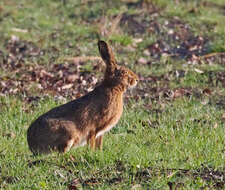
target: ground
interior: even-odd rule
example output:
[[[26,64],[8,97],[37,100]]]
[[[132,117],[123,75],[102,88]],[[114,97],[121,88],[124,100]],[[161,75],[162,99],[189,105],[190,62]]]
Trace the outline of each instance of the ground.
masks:
[[[0,189],[154,189],[225,189],[225,146],[224,142],[225,134],[225,49],[225,6],[223,0],[177,0],[173,1],[151,0],[94,1],[90,0],[81,1],[77,0],[41,0],[37,1],[27,0],[1,0],[0,5],[0,140],[1,144],[0,153]],[[92,90],[102,79],[105,66],[99,59],[97,44],[98,39],[107,40],[113,48],[119,64],[128,67],[140,76],[140,80],[136,88],[127,92],[125,96],[125,104],[123,116],[117,126],[105,136],[103,150],[94,152],[87,147],[81,147],[64,154],[55,153],[45,156],[34,157],[29,150],[26,139],[26,131],[33,120],[43,113],[56,106],[81,96]]]

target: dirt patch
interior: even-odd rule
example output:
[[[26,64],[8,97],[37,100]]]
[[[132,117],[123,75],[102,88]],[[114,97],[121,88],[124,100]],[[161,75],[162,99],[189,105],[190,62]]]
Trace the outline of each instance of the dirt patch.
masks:
[[[205,64],[210,64],[208,65],[215,63],[219,64],[225,67],[225,54],[224,52],[220,52],[218,53],[212,53],[197,57],[196,56],[192,56],[189,60],[190,63]]]
[[[66,99],[64,98],[74,99],[91,92],[101,79],[104,67],[99,61],[99,59],[95,59],[91,60],[91,64],[87,67],[87,59],[74,59],[73,63],[51,64],[47,65],[33,64],[27,64],[26,59],[32,58],[30,59],[40,58],[46,51],[39,48],[34,43],[23,41],[13,36],[5,45],[8,52],[6,53],[0,51],[0,67],[2,68],[3,74],[0,78],[0,96],[11,95],[19,95],[29,103],[33,103],[39,101],[42,94],[50,95],[59,99]],[[140,80],[137,87],[131,91],[128,91],[125,96],[125,102],[133,98],[137,101],[140,99],[144,99],[148,101],[159,101],[162,99],[169,101],[185,96],[194,96],[199,97],[208,93],[203,93],[203,89],[183,88],[183,87],[171,89],[169,85],[171,81],[185,77],[187,71],[183,70],[176,70],[157,76],[153,75],[145,76],[139,76]],[[208,77],[208,84],[212,87],[225,86],[225,74],[221,71],[211,71],[203,73]],[[154,52],[151,55],[156,58],[161,56],[165,49],[161,47],[167,46],[161,40],[160,45],[153,44],[148,47],[149,51]],[[178,21],[175,21],[165,24],[169,27],[173,27],[176,25],[186,28],[182,22]],[[187,31],[179,38],[191,38]],[[215,58],[212,56],[204,58],[210,59]],[[196,42],[191,41],[194,43],[198,43],[198,39]],[[99,73],[101,73],[99,76],[95,76]],[[6,75],[3,73],[10,73]]]
[[[212,7],[220,10],[221,12],[221,13],[225,14],[225,5],[221,5],[214,2],[205,1],[201,2],[202,7],[203,6],[212,8]]]
[[[120,21],[120,25],[123,26],[123,30],[130,35],[134,36],[142,35],[147,32],[151,32],[151,31],[154,27],[154,31],[157,27],[157,23],[151,20],[146,20],[146,14],[144,13],[128,15],[129,14],[124,13]]]
[[[164,18],[162,9],[157,8],[153,5],[151,3],[147,4],[141,3],[137,3],[132,6],[136,6],[137,13],[131,14],[124,13],[120,21],[120,25],[124,32],[134,37],[143,37],[143,35],[149,36],[153,35],[157,40],[151,44],[147,45],[146,49],[149,53],[150,57],[149,56],[150,61],[155,59],[159,59],[163,54],[167,54],[172,57],[177,58],[188,59],[192,57],[193,55],[198,56],[206,54],[208,51],[208,38],[204,36],[199,36],[194,33],[189,25],[177,17],[172,17]]]
[[[205,188],[210,187],[218,188],[219,189],[224,187],[225,170],[216,170],[212,168],[204,167],[195,170],[170,168],[156,168],[152,167],[144,168],[140,168],[134,171],[131,166],[127,166],[126,164],[122,163],[122,164],[125,169],[121,170],[117,167],[118,163],[114,164],[116,165],[106,167],[101,170],[94,172],[91,176],[84,179],[78,177],[73,180],[69,183],[69,189],[76,188],[78,185],[87,188],[89,188],[104,184],[115,185],[119,183],[126,183],[126,182],[134,184],[139,184],[143,187],[149,183],[153,177],[162,176],[172,176],[177,178],[176,182],[172,181],[168,182],[168,186],[174,187],[185,186],[184,182],[179,182],[179,179],[185,178],[187,177],[196,180],[203,179],[206,183]],[[127,177],[127,173],[129,173],[129,178]]]
[[[206,53],[208,48],[207,45],[208,40],[206,37],[200,36],[196,36],[192,31],[189,25],[183,22],[178,18],[175,17],[167,20],[163,23],[158,23],[154,33],[157,37],[158,40],[154,43],[147,46],[147,50],[149,51],[151,57],[158,58],[160,58],[162,54],[166,54],[171,57],[176,58],[188,59],[194,56],[198,56],[202,55]]]
[[[63,97],[76,98],[81,96],[92,90],[98,81],[96,74],[101,69],[97,61],[94,62],[90,68],[85,68],[86,62],[81,61],[74,63],[55,64],[47,65],[33,64],[29,64],[25,63],[26,58],[34,58],[42,55],[43,51],[41,50],[31,42],[21,41],[13,36],[6,44],[8,52],[9,53],[5,54],[1,51],[2,57],[0,64],[1,69],[2,67],[3,74],[0,78],[0,95],[2,96],[12,94],[10,95],[15,95],[19,94],[29,101],[37,100],[37,97],[31,95],[34,94],[38,95],[43,94],[47,94],[59,97]]]
[[[158,101],[162,99],[169,101],[173,100],[180,97],[187,96],[187,97],[194,96],[199,99],[202,95],[207,94],[207,90],[198,88],[189,87],[185,87],[171,88],[169,84],[171,81],[176,80],[176,76],[177,78],[179,74],[180,75],[182,76],[183,71],[177,71],[179,70],[172,72],[171,72],[157,76],[151,75],[145,77],[141,76],[140,75],[140,80],[138,86],[134,89],[132,91],[128,91],[127,93],[127,97],[138,96],[137,98],[142,99],[144,99],[152,101]],[[212,81],[216,81],[220,79],[216,78]],[[207,95],[211,95],[211,90],[209,94]]]
[[[9,65],[12,67],[19,63],[23,63],[26,58],[32,57],[36,57],[44,54],[44,52],[32,42],[21,40],[16,36],[11,36],[11,39],[6,42],[5,46],[8,52],[8,54],[4,57],[3,66],[5,65]]]
[[[4,77],[0,77],[0,91],[1,95],[14,94],[23,94],[27,96],[33,92],[39,94],[49,94],[55,96],[61,96],[65,97],[76,98],[92,90],[98,81],[94,72],[82,70],[81,65],[73,64],[59,64],[57,65],[52,65],[48,68],[38,65],[27,66],[14,65],[16,75]]]
[[[180,169],[172,169],[168,168],[162,169],[150,168],[140,169],[136,172],[135,176],[135,180],[136,180],[140,183],[144,183],[152,178],[152,177],[160,175],[164,175],[169,176],[173,175],[173,177],[177,177],[179,178],[186,177],[190,177],[196,179],[197,181],[199,177],[200,178],[207,182],[207,183],[212,184],[214,188],[223,188],[225,184],[224,180],[223,180],[225,176],[225,171],[214,170],[214,169],[206,167],[201,168],[196,170]],[[181,185],[184,186],[184,184],[177,182],[169,182],[168,185],[169,187],[174,186],[178,187],[179,186]]]

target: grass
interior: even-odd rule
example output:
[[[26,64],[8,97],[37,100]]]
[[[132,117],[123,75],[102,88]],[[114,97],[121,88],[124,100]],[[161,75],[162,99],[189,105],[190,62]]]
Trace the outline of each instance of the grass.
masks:
[[[171,177],[171,174],[153,174],[153,178],[146,181],[139,179],[135,179],[137,172],[144,168],[150,167],[157,173],[159,168],[174,168],[196,170],[203,167],[211,167],[217,170],[224,169],[224,156],[223,152],[224,144],[224,126],[220,120],[223,110],[219,110],[213,106],[203,105],[197,100],[193,99],[183,99],[175,101],[172,105],[167,105],[162,113],[151,113],[139,108],[132,111],[125,110],[124,116],[116,128],[109,134],[105,136],[104,148],[103,152],[92,152],[86,147],[82,147],[71,151],[64,155],[53,154],[49,156],[32,157],[28,149],[26,142],[26,130],[31,120],[55,105],[53,100],[44,100],[36,107],[32,113],[25,113],[26,105],[13,99],[3,100],[7,111],[3,111],[0,117],[2,126],[1,135],[1,173],[1,184],[3,189],[64,189],[72,179],[77,178],[84,181],[93,177],[97,181],[94,187],[103,189],[112,187],[110,180],[120,178],[122,182],[114,184],[114,188],[130,188],[140,180],[141,184],[155,188],[167,188],[167,183],[173,181],[179,182],[184,180],[186,189],[198,187],[195,183],[201,181],[201,187],[208,183],[197,179],[176,176],[176,171]],[[16,133],[16,136],[12,138],[7,137],[6,133]],[[145,125],[148,120],[152,121],[152,126]],[[33,162],[37,160],[42,160],[36,166]],[[122,171],[117,167],[122,167]]]
[[[150,57],[143,54],[148,46],[163,38],[162,34],[148,32],[133,34],[118,26],[117,30],[109,36],[102,34],[101,29],[96,25],[103,16],[108,21],[118,14],[123,13],[140,15],[140,9],[119,1],[111,1],[107,2],[99,1],[94,2],[90,1],[84,2],[67,0],[65,5],[60,1],[53,0],[31,1],[20,0],[20,2],[4,0],[0,3],[0,52],[8,53],[5,43],[14,35],[25,41],[30,41],[43,50],[44,54],[36,58],[28,57],[24,58],[26,65],[41,64],[46,67],[52,64],[64,64],[65,58],[83,55],[88,56],[94,56],[98,55],[96,44],[98,37],[110,40],[114,48],[118,52],[117,57],[120,63],[124,63],[141,76],[162,76],[164,80],[150,81],[148,87],[175,89],[184,88],[189,88],[194,92],[190,95],[172,98],[159,93],[159,98],[152,98],[155,92],[149,90],[140,82],[138,87],[146,92],[142,94],[133,94],[139,96],[138,101],[131,98],[125,106],[123,116],[115,128],[109,133],[105,135],[103,151],[91,152],[88,147],[81,147],[64,154],[55,153],[45,156],[33,157],[28,148],[26,137],[26,131],[31,122],[44,112],[64,102],[57,100],[52,96],[40,94],[40,101],[28,103],[23,98],[23,94],[0,96],[0,189],[63,189],[74,188],[83,189],[169,189],[173,188],[188,189],[224,189],[224,179],[220,178],[225,171],[225,157],[224,146],[225,128],[224,84],[218,77],[218,72],[225,72],[224,65],[216,61],[209,64],[205,62],[201,64],[188,64],[188,60],[183,58],[164,57],[159,59],[150,59],[151,65],[144,65],[137,63],[138,58],[145,56],[147,60]],[[159,17],[155,19],[158,23],[163,23],[176,16],[191,27],[191,32],[195,35],[203,36],[208,39],[207,48],[207,53],[218,52],[225,52],[224,38],[225,34],[224,13],[221,8],[223,4],[222,0],[210,1],[213,5],[205,5],[200,1],[181,1],[174,6],[174,1],[163,1],[144,1],[148,3],[153,2],[156,7],[162,10]],[[93,67],[89,61],[81,66],[81,70],[92,72]],[[0,69],[0,74],[5,77],[14,76],[13,71]],[[176,71],[185,71],[185,76],[177,77]],[[209,94],[201,93],[205,89],[211,89]],[[110,28],[110,23],[105,23],[106,29]],[[142,41],[136,44],[135,40],[142,38]],[[0,57],[0,67],[4,63]],[[28,30],[23,32],[14,29]],[[151,13],[148,19],[152,20]],[[36,93],[34,87],[32,94]],[[143,10],[145,14],[149,10]],[[202,73],[195,71],[200,69]],[[176,43],[170,45],[175,47]],[[146,99],[141,97],[146,95]]]

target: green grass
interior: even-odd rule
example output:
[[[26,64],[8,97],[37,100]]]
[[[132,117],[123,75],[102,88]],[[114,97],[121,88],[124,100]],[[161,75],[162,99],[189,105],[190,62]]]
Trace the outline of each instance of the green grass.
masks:
[[[171,176],[167,174],[154,174],[154,170],[157,173],[159,168],[174,168],[196,170],[203,167],[211,167],[217,170],[222,170],[224,167],[224,125],[221,120],[223,110],[219,110],[213,105],[203,105],[197,100],[184,98],[167,105],[162,113],[156,113],[136,107],[136,109],[125,109],[124,116],[114,130],[105,136],[104,147],[103,151],[92,152],[86,147],[82,147],[71,151],[63,155],[54,154],[47,156],[33,157],[29,151],[26,141],[26,133],[27,127],[33,119],[50,108],[56,105],[54,101],[47,98],[34,108],[35,112],[25,113],[23,109],[29,109],[21,102],[11,97],[11,99],[2,100],[7,111],[3,111],[0,116],[1,124],[1,158],[1,186],[5,189],[55,189],[53,188],[63,189],[74,177],[84,181],[91,178],[95,178],[98,182],[94,187],[103,188],[110,188],[111,184],[108,182],[112,178],[122,178],[122,182],[114,184],[114,188],[128,188],[139,181],[134,177],[139,170],[149,167],[153,168],[153,178],[146,181],[139,179],[141,184],[161,189],[167,187],[167,183],[171,181],[185,181],[185,186],[188,190],[198,186],[194,183],[201,179],[194,179],[184,176],[182,177],[176,176],[176,172]],[[6,133],[15,133],[16,136],[12,138],[6,137]],[[32,164],[31,161],[42,160],[38,165]],[[119,174],[118,164],[122,165],[123,169]],[[151,121],[153,125],[146,125],[147,121]],[[202,181],[203,186],[208,182]]]
[[[14,35],[25,41],[30,41],[46,52],[35,58],[29,57],[25,58],[25,65],[42,64],[44,68],[52,64],[65,64],[65,58],[83,55],[94,56],[98,55],[96,44],[99,37],[109,40],[118,54],[116,55],[120,63],[124,63],[141,76],[160,76],[166,79],[149,83],[151,87],[172,89],[187,88],[193,91],[191,95],[173,99],[162,94],[158,98],[152,98],[154,92],[148,91],[143,84],[139,82],[139,87],[146,91],[146,97],[137,101],[130,99],[125,106],[123,116],[117,126],[104,137],[103,151],[92,152],[88,147],[80,147],[65,154],[54,153],[46,156],[40,156],[34,157],[29,150],[26,139],[26,131],[33,120],[50,109],[62,103],[51,96],[42,94],[33,88],[31,93],[41,97],[40,101],[28,103],[23,99],[24,94],[0,96],[0,189],[67,189],[73,180],[77,189],[130,189],[135,187],[142,189],[169,189],[170,183],[174,188],[189,189],[224,189],[224,179],[214,178],[207,179],[210,172],[225,172],[225,146],[224,142],[225,134],[224,125],[225,103],[225,93],[224,84],[219,80],[217,72],[225,72],[225,66],[217,62],[197,64],[188,64],[188,60],[169,57],[157,59],[150,58],[151,65],[138,64],[137,60],[141,57],[149,57],[143,54],[147,47],[163,37],[163,35],[156,32],[148,33],[147,28],[144,33],[133,36],[121,27],[109,36],[101,34],[100,29],[96,25],[103,16],[109,21],[120,13],[135,14],[140,14],[140,10],[119,1],[104,1],[89,2],[67,0],[66,6],[59,0],[24,1],[4,0],[0,2],[0,52],[8,53],[5,43]],[[161,24],[175,16],[189,25],[194,35],[204,36],[208,39],[207,46],[207,53],[225,51],[224,37],[225,33],[224,14],[222,10],[223,0],[206,0],[217,4],[218,6],[207,6],[201,1],[179,1],[180,3],[174,5],[174,1],[146,1],[147,4],[152,3],[161,10],[160,16],[155,19]],[[13,71],[0,69],[0,77],[16,76]],[[81,71],[92,71],[93,67],[90,62],[82,64]],[[180,70],[185,71],[185,76],[177,77],[175,72]],[[205,89],[210,89],[210,96],[201,92]],[[135,44],[135,40],[142,38],[140,43]],[[14,28],[24,30],[28,32],[19,32]],[[4,64],[0,57],[0,67]],[[151,14],[146,19],[152,20]]]

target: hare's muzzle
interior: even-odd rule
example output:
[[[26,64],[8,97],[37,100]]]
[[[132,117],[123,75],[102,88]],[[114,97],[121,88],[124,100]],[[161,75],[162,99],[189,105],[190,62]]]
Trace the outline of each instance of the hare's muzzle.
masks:
[[[132,89],[137,85],[138,79],[132,79],[130,82],[129,88]]]

